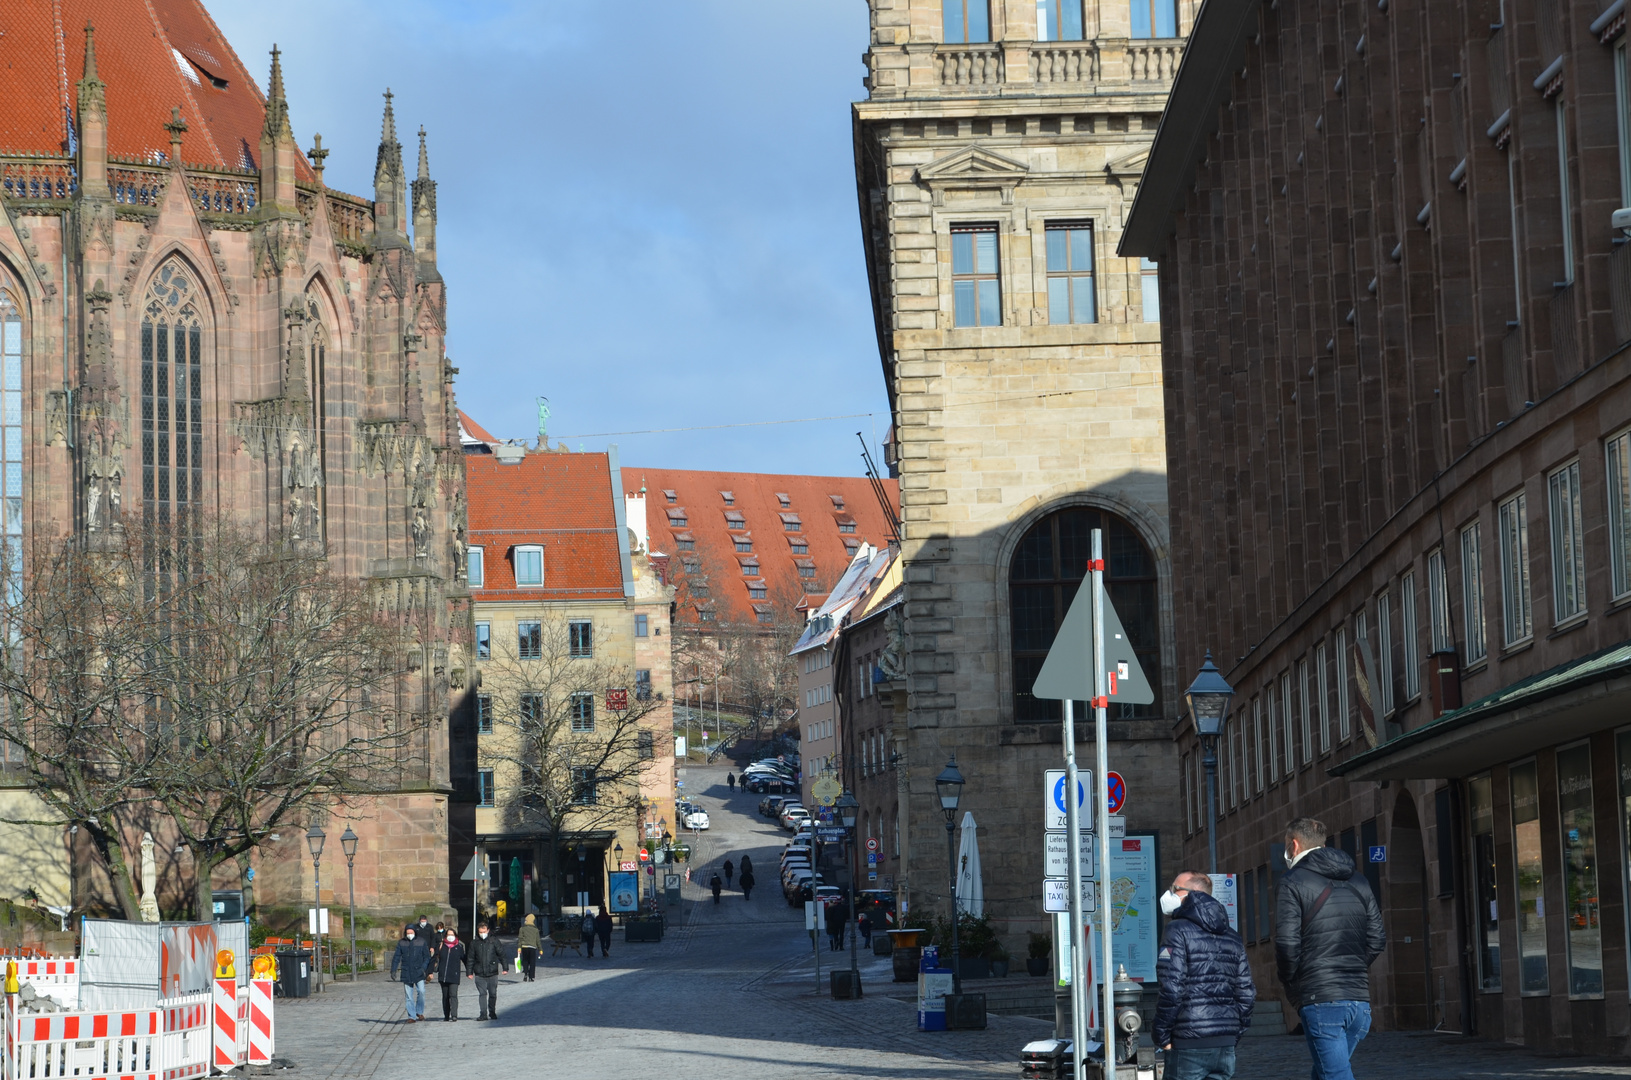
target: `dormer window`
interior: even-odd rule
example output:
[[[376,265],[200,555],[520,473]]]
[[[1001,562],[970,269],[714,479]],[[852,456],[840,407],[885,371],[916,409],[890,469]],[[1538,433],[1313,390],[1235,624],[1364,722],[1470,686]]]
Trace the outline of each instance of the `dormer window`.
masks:
[[[833,505],[835,511],[842,512],[845,508],[844,498],[840,495],[828,495],[829,498]]]
[[[747,584],[750,599],[765,599],[767,595],[767,586],[764,580],[748,581]]]
[[[725,512],[725,517],[727,528],[733,530],[746,529],[745,520],[741,512],[733,510],[729,510]]]
[[[797,513],[783,513],[779,514],[784,526],[784,531],[791,532],[797,532],[802,530],[802,523]]]
[[[472,587],[482,587],[484,583],[484,549],[479,546],[471,546],[467,552],[467,582]]]
[[[725,506],[734,506],[734,492],[723,489],[720,493]]]
[[[790,548],[793,555],[808,555],[808,540],[804,537],[790,537]]]
[[[782,509],[789,509],[791,504],[789,495],[785,493],[776,493],[776,497]]]
[[[672,504],[676,503],[677,499],[677,492],[672,489],[663,489],[662,493],[665,498],[667,503]]]
[[[856,523],[853,517],[841,514],[835,519],[840,533],[856,533]]]
[[[736,552],[753,552],[753,543],[750,535],[744,534],[734,538],[734,544]]]
[[[513,557],[515,572],[515,581],[518,586],[541,586],[543,582],[543,550],[541,545],[520,545],[513,548]]]
[[[667,510],[668,518],[668,522],[671,528],[683,528],[688,526],[688,518],[684,509],[685,508],[675,507]]]

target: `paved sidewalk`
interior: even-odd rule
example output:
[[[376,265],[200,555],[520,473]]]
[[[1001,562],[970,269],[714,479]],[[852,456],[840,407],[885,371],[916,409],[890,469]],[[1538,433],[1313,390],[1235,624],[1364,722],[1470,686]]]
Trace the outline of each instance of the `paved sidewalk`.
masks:
[[[1372,1033],[1358,1046],[1352,1063],[1358,1080],[1580,1080],[1599,1078],[1631,1078],[1631,1062],[1541,1056],[1523,1048],[1483,1040],[1419,1032]],[[1247,1039],[1240,1048],[1236,1075],[1243,1080],[1301,1080],[1311,1073],[1306,1041],[1300,1036],[1266,1036]]]

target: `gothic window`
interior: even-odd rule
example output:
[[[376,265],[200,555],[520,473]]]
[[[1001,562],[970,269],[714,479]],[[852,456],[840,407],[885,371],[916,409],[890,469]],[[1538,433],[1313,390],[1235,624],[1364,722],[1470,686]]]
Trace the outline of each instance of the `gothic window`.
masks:
[[[0,287],[0,468],[3,472],[3,502],[0,507],[0,528],[5,538],[4,569],[7,580],[7,597],[13,602],[21,598],[22,550],[22,322],[20,313],[10,293]]]
[[[326,391],[325,368],[329,335],[321,316],[319,305],[308,294],[308,383],[312,400],[311,422],[316,442],[317,469],[320,480],[312,496],[316,503],[319,531],[313,539],[321,538],[326,535],[326,458],[327,444],[325,424],[326,408]]]
[[[197,286],[189,269],[178,259],[170,259],[159,269],[148,289],[141,326],[142,370],[141,422],[143,511],[147,522],[156,530],[187,529],[192,506],[202,501],[203,426],[201,413],[202,327]]]
[[[1019,542],[1010,567],[1010,602],[1014,711],[1015,722],[1058,721],[1062,715],[1060,702],[1032,697],[1032,687],[1086,571],[1091,549],[1091,530],[1103,529],[1107,595],[1132,643],[1137,660],[1156,693],[1156,702],[1147,706],[1112,705],[1111,717],[1126,719],[1160,715],[1160,629],[1155,560],[1132,525],[1110,513],[1088,508],[1070,508],[1054,513],[1034,525]]]

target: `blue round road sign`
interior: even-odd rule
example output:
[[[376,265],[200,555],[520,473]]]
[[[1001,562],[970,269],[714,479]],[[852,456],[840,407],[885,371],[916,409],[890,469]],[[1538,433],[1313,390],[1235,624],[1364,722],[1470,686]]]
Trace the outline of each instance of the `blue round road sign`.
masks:
[[[1117,772],[1111,771],[1107,773],[1108,795],[1108,808],[1110,814],[1119,814],[1125,804],[1126,790],[1124,779]]]
[[[1061,777],[1056,782],[1052,793],[1052,797],[1057,809],[1061,813],[1068,813],[1068,806],[1066,801],[1065,792],[1066,777]],[[1085,804],[1085,790],[1078,779],[1077,788],[1078,806]]]

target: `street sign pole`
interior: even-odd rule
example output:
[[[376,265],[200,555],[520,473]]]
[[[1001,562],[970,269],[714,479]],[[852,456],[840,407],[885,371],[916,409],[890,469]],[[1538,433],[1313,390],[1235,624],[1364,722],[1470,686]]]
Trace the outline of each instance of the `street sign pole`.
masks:
[[[1106,684],[1102,530],[1094,529],[1091,534],[1091,596],[1094,631],[1092,637],[1093,702],[1097,758],[1099,818],[1105,822],[1106,842],[1097,845],[1099,857],[1101,958],[1099,970],[1103,988],[1099,1017],[1104,1061],[1104,1080],[1118,1080],[1111,1028],[1115,1014],[1113,994],[1115,977],[1112,966],[1112,888],[1108,837],[1110,812],[1107,725],[1108,688]],[[1083,1043],[1077,1042],[1076,1069],[1081,1069]],[[1077,849],[1072,847],[1072,868],[1078,876]],[[1073,911],[1073,921],[1079,926],[1078,917]],[[1073,834],[1073,845],[1079,842]]]
[[[1078,769],[1076,760],[1073,703],[1068,697],[1063,703],[1062,735],[1064,743],[1066,824],[1068,841],[1069,919],[1070,932],[1072,1033],[1076,1076],[1081,1076],[1082,1049],[1085,1045],[1087,992],[1084,988],[1084,942],[1082,915],[1082,880],[1080,860],[1080,815],[1078,793]]]

